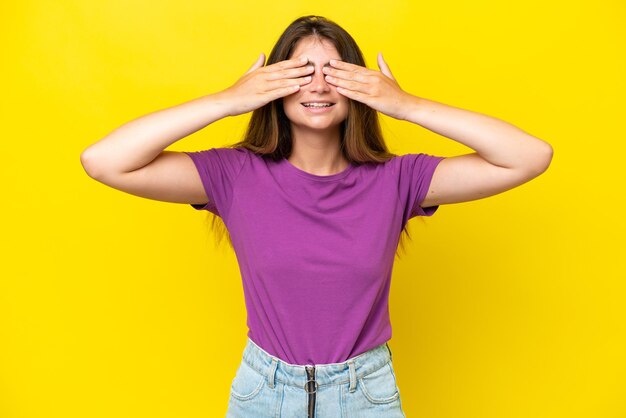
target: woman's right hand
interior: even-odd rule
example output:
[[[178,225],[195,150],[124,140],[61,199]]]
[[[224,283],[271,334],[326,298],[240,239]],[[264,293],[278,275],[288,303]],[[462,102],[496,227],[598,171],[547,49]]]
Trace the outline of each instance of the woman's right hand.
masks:
[[[308,59],[304,56],[283,61],[264,67],[265,55],[261,54],[253,66],[233,85],[220,93],[228,103],[230,116],[234,116],[252,111],[272,101],[289,95],[298,91],[301,85],[305,85],[311,81],[311,74],[314,70],[313,65],[305,66]]]

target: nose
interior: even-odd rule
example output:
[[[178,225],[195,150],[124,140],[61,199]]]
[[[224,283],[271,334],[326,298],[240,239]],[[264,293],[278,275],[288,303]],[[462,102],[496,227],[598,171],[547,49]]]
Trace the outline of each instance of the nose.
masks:
[[[321,93],[330,92],[330,86],[325,79],[325,75],[322,70],[322,67],[319,68],[315,68],[314,73],[310,75],[312,77],[311,81],[308,85],[308,89],[313,92]]]

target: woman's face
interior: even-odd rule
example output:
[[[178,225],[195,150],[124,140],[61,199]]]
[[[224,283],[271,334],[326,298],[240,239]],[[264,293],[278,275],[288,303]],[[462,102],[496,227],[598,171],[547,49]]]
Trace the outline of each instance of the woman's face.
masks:
[[[314,65],[314,71],[311,82],[304,85],[295,93],[283,98],[283,107],[286,115],[292,124],[292,129],[322,130],[335,129],[347,118],[349,99],[337,92],[336,87],[327,83],[322,68],[326,66],[330,66],[329,61],[333,59],[341,60],[342,58],[332,43],[326,39],[308,36],[298,42],[290,58],[296,58],[304,55],[310,60],[309,65]],[[311,107],[310,103],[327,103],[332,105],[328,107]]]

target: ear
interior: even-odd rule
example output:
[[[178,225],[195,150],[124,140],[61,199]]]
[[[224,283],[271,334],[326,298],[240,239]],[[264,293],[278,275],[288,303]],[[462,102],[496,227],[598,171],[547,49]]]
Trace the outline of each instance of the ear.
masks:
[[[395,79],[389,68],[387,64],[384,60],[381,52],[379,52],[378,55],[377,59],[378,65],[382,73],[388,77],[395,81]]]
[[[263,66],[265,62],[265,56],[262,52],[257,60],[249,69],[244,75],[245,75],[252,72],[257,69]]]

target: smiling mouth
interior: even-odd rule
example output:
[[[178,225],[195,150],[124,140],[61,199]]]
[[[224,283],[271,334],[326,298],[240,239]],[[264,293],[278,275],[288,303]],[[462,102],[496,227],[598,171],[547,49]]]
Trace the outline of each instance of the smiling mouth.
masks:
[[[304,107],[311,108],[324,108],[333,106],[336,103],[324,102],[304,102],[306,103],[301,103]]]

